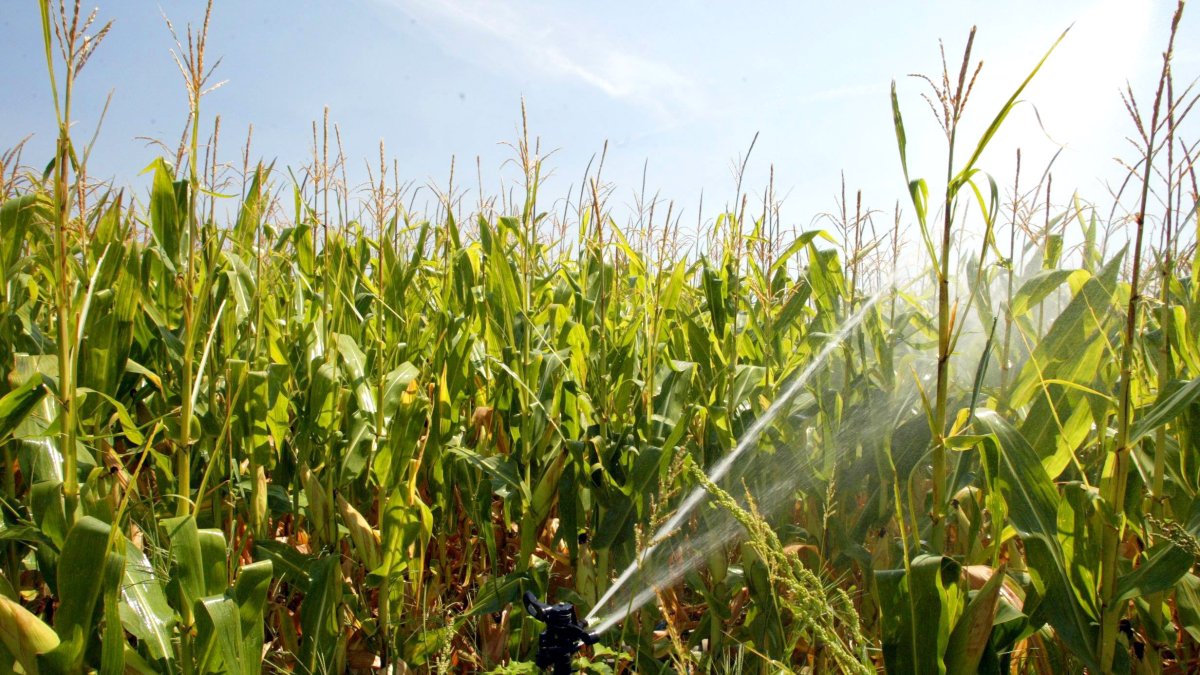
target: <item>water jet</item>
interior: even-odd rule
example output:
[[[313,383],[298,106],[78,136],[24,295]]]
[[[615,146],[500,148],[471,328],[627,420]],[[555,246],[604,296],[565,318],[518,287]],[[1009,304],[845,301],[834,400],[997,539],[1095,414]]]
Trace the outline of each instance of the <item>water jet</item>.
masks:
[[[584,620],[594,622],[596,635],[605,632],[654,597],[656,590],[676,581],[703,559],[704,555],[729,540],[729,536],[716,536],[704,537],[701,544],[693,547],[696,553],[688,562],[657,572],[644,589],[629,595],[627,599],[619,603],[612,602],[637,572],[643,569],[652,555],[679,530],[686,520],[705,499],[708,494],[701,485],[691,491],[668,521],[657,531],[647,546],[621,574],[597,602]],[[755,445],[762,434],[813,378],[828,358],[863,320],[869,311],[889,289],[884,289],[867,298],[783,391],[743,434],[731,452],[714,466],[708,475],[714,483],[723,479],[746,452]],[[610,605],[612,609],[600,619],[600,613]]]

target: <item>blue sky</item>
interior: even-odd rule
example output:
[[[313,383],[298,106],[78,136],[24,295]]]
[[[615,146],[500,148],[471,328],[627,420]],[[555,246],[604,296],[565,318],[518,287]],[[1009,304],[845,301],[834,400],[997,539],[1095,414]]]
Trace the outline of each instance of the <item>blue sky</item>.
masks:
[[[1150,99],[1173,3],[1144,0],[969,2],[693,2],[687,3],[386,0],[219,2],[215,6],[208,57],[223,57],[215,79],[229,81],[203,100],[206,123],[222,115],[221,157],[238,160],[249,123],[255,125],[252,155],[295,167],[308,159],[312,125],[326,105],[341,130],[352,182],[365,178],[365,162],[375,163],[381,138],[407,180],[445,185],[452,155],[457,158],[457,183],[474,189],[478,156],[485,191],[494,194],[514,171],[504,166],[519,131],[521,98],[553,171],[544,194],[559,198],[578,182],[589,160],[609,141],[605,178],[616,185],[614,206],[632,205],[645,167],[648,191],[676,201],[691,220],[703,190],[709,217],[735,193],[730,165],[759,133],[746,184],[760,192],[773,164],[787,222],[804,227],[816,213],[833,210],[843,170],[850,190],[861,187],[867,204],[887,210],[904,194],[888,102],[889,82],[898,80],[915,175],[944,176],[944,142],[920,95],[924,86],[906,74],[939,72],[938,38],[943,38],[954,69],[970,25],[979,24],[974,54],[986,63],[967,113],[965,137],[975,136],[1058,34],[1072,22],[1073,30],[1023,97],[1033,104],[1020,107],[983,162],[1003,186],[1011,185],[1012,151],[1021,146],[1029,182],[1059,147],[1065,148],[1055,167],[1055,185],[1103,202],[1105,181],[1120,176],[1111,157],[1130,154],[1123,139],[1131,132],[1118,91],[1128,78],[1141,98]],[[101,1],[100,19],[116,19],[113,31],[84,71],[77,92],[78,133],[89,137],[108,92],[114,95],[91,163],[93,173],[139,187],[146,182],[136,173],[159,152],[139,135],[176,143],[185,119],[186,98],[160,11],[180,25],[203,18],[202,0]],[[50,157],[54,131],[35,1],[10,2],[0,18],[0,90],[10,93],[0,105],[0,148],[33,133],[24,160],[40,167]],[[1200,72],[1200,16],[1185,16],[1175,71],[1187,81]]]

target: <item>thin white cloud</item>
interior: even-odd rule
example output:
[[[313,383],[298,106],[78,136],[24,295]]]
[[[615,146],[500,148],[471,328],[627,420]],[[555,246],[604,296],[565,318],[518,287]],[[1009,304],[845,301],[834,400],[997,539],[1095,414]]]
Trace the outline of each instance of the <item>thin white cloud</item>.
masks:
[[[579,17],[568,17],[562,12],[570,5],[514,3],[477,0],[442,2],[435,0],[380,0],[423,24],[453,53],[471,59],[485,67],[502,70],[516,76],[533,73],[554,79],[580,83],[613,98],[642,108],[653,114],[660,124],[673,125],[681,117],[695,112],[701,107],[698,87],[685,75],[668,63],[638,53],[616,35],[602,34],[596,26]]]

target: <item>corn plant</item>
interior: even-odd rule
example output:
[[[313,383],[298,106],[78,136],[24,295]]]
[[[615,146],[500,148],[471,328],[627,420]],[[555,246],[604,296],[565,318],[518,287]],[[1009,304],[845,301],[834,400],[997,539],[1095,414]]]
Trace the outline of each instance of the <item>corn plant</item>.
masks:
[[[689,232],[676,205],[642,197],[631,222],[617,222],[601,156],[559,215],[545,209],[546,159],[523,111],[512,189],[467,211],[453,174],[425,212],[382,148],[364,193],[348,183],[338,127],[327,109],[313,127],[310,165],[288,169],[253,161],[248,140],[239,169],[219,160],[221,124],[204,97],[215,83],[208,4],[199,27],[172,32],[186,96],[184,140],[146,168],[146,194],[94,181],[71,127],[75,80],[109,29],[75,5],[41,0],[41,24],[58,133],[49,171],[24,169],[20,147],[0,156],[0,447],[4,462],[0,531],[0,670],[19,672],[531,672],[539,627],[516,601],[526,589],[591,610],[646,549],[658,547],[630,579],[654,603],[631,608],[578,663],[589,672],[1076,672],[1183,671],[1200,664],[1200,534],[1194,518],[1200,481],[1200,254],[1196,253],[1196,146],[1187,123],[1198,96],[1171,71],[1183,4],[1176,11],[1149,117],[1126,91],[1140,155],[1128,164],[1133,205],[1127,219],[1053,186],[1051,170],[1031,186],[1019,167],[1009,197],[984,170],[985,152],[1054,47],[1032,67],[963,158],[962,120],[972,91],[992,84],[973,61],[974,30],[959,67],[925,82],[945,142],[946,182],[931,201],[928,181],[908,174],[910,146],[897,85],[890,102],[912,216],[897,209],[890,231],[860,193],[842,196],[825,229],[789,229],[772,181],[758,194],[742,182],[750,152],[740,159],[731,200]],[[707,474],[762,422],[761,435],[724,479]],[[696,490],[708,496],[661,545],[654,536]],[[909,219],[925,264],[900,270]]]

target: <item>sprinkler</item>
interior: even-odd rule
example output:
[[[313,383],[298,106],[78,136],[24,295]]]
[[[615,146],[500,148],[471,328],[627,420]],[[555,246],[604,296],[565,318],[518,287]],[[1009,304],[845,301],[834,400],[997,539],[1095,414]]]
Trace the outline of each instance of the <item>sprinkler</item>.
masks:
[[[546,625],[539,637],[539,647],[535,662],[540,669],[552,668],[553,675],[565,675],[573,672],[571,661],[573,655],[584,646],[595,644],[600,640],[598,634],[586,632],[587,622],[578,619],[573,605],[569,603],[559,603],[551,605],[540,602],[532,592],[526,591],[523,598],[526,612]]]

